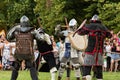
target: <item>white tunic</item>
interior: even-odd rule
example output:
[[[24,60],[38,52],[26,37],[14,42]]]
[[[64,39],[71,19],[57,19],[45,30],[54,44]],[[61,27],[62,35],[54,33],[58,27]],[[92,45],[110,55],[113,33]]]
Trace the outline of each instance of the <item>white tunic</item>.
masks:
[[[6,44],[5,42],[3,45],[3,47],[4,45],[3,50],[2,63],[3,65],[6,64],[9,59],[10,55],[10,45],[11,47],[10,43]]]

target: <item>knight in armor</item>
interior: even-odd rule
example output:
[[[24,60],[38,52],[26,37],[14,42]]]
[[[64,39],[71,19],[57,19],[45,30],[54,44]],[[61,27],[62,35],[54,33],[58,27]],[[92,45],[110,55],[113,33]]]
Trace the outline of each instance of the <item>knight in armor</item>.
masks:
[[[70,20],[69,24],[69,28],[60,32],[60,34],[63,34],[63,38],[62,36],[61,39],[63,42],[63,48],[61,52],[62,52],[63,56],[61,57],[59,70],[58,73],[58,80],[61,80],[62,78],[62,76],[64,72],[67,67],[68,66],[66,66],[69,61],[69,65],[71,62],[71,66],[72,65],[75,72],[75,74],[76,80],[80,80],[80,69],[81,63],[82,63],[84,62],[80,61],[79,57],[80,51],[74,48],[72,45],[68,36],[70,33],[74,33],[73,32],[77,27],[77,22],[74,18]],[[68,77],[67,80],[70,80],[70,72],[68,69],[67,74],[68,72],[67,77]]]
[[[103,80],[102,68],[103,62],[103,47],[105,38],[110,38],[112,36],[110,32],[101,22],[98,16],[99,15],[94,15],[90,21],[90,24],[85,24],[76,32],[80,35],[88,35],[88,45],[85,51],[84,62],[84,67],[83,76],[83,80],[91,80],[91,76],[90,74],[92,66],[94,66],[96,69],[96,76],[97,80]]]
[[[56,65],[56,61],[55,61],[53,49],[51,37],[46,33],[45,32],[43,29],[44,28],[39,27],[41,28],[38,28],[36,31],[36,35],[37,33],[38,39],[36,40],[37,44],[39,53],[40,51],[41,57],[46,61],[44,62],[48,63],[50,71],[51,76],[51,80],[55,80],[57,70]]]
[[[20,20],[20,25],[18,25],[14,27],[9,31],[7,35],[7,39],[10,41],[14,39],[16,40],[16,48],[14,56],[15,58],[15,62],[14,62],[12,71],[11,80],[17,80],[18,74],[18,72],[21,66],[21,62],[24,60],[25,60],[25,64],[28,69],[29,67],[30,73],[30,77],[31,75],[32,80],[38,80],[37,71],[35,67],[34,57],[33,46],[33,42],[34,44],[33,40],[38,38],[37,37],[35,34],[34,27],[30,27],[30,22],[28,17],[26,16],[22,16]]]

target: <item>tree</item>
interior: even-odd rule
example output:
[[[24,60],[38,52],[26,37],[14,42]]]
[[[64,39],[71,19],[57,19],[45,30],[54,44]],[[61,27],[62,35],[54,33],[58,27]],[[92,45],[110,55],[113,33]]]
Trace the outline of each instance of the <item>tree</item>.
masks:
[[[102,4],[100,8],[99,9],[99,13],[103,22],[104,22],[104,24],[112,30],[115,30],[113,31],[118,32],[120,29],[120,22],[119,24],[120,16],[120,9],[119,5],[120,7],[120,2],[114,1],[115,2],[111,1],[107,1],[103,6]]]
[[[10,26],[14,24],[16,23],[14,22],[20,22],[16,20],[19,20],[21,16],[26,15],[28,18],[29,16],[29,18],[32,23],[35,17],[33,9],[35,5],[35,4],[34,0],[18,0],[20,1],[17,0],[15,1],[8,2],[12,4],[7,5],[9,6],[7,10],[8,15],[7,13],[8,18],[8,22]]]
[[[0,26],[5,28],[8,29],[8,27],[12,27],[16,22],[19,22],[20,17],[24,15],[28,16],[30,19],[32,25],[34,25],[38,26],[37,23],[36,18],[40,17],[41,23],[42,25],[45,29],[47,33],[52,34],[54,33],[54,29],[57,24],[66,25],[65,21],[65,17],[67,18],[68,22],[73,18],[77,19],[78,25],[80,25],[82,21],[86,18],[88,19],[87,23],[89,23],[89,19],[91,19],[91,18],[94,14],[98,14],[100,18],[105,25],[106,26],[110,29],[115,30],[113,31],[118,32],[120,29],[120,22],[119,24],[120,16],[120,7],[119,9],[120,4],[119,0],[73,0],[75,1],[71,0],[1,0],[0,7]]]
[[[76,1],[70,0],[45,0],[39,1],[41,0],[36,0],[36,4],[37,2],[35,9],[34,8],[35,12],[35,13],[39,13],[40,14],[39,18],[40,17],[42,21],[41,20],[41,24],[45,27],[44,28],[48,30],[46,31],[50,33],[48,34],[53,34],[55,26],[58,24],[66,25],[65,20],[65,16],[68,20],[68,23],[70,19],[74,18],[79,22],[77,23],[81,23],[81,21],[83,21],[85,14],[84,15],[84,11],[85,13],[84,8],[86,8],[86,6],[84,6],[86,3],[82,0],[74,0]],[[45,4],[49,3],[49,6]],[[88,5],[88,2],[87,4]]]
[[[7,30],[7,22],[6,19],[7,21],[6,15],[7,11],[6,13],[7,6],[6,8],[7,2],[3,0],[0,2],[0,30],[5,29],[3,30]]]

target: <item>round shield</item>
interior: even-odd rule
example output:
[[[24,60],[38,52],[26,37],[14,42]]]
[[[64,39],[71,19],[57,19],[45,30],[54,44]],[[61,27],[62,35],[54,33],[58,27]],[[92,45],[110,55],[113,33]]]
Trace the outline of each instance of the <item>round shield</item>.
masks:
[[[76,34],[73,38],[73,33],[70,33],[68,36],[72,46],[73,47],[78,50],[84,51],[86,49],[88,42],[87,35],[82,36],[77,34],[76,32]]]

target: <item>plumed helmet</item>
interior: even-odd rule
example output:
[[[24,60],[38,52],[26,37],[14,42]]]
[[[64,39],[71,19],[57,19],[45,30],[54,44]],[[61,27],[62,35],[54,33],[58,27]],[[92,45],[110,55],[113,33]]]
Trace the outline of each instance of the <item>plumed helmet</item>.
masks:
[[[21,17],[20,22],[20,23],[22,27],[26,27],[30,26],[29,19],[28,17],[24,15],[24,16]]]
[[[74,18],[69,21],[69,26],[72,27],[77,25],[77,22]]]
[[[95,14],[92,18],[91,20],[97,20],[95,21],[99,20],[99,19],[98,15]]]

